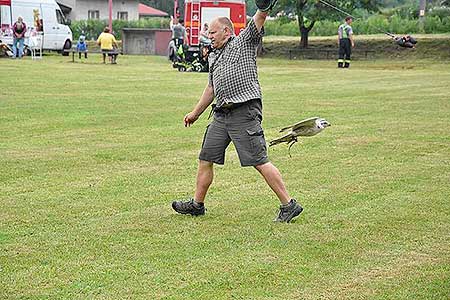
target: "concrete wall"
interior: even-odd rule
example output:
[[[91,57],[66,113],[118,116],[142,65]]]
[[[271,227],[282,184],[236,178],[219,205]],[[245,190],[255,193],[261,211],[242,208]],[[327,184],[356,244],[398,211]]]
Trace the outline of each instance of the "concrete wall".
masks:
[[[124,54],[145,55],[158,55],[163,56],[167,55],[168,44],[171,38],[172,33],[171,30],[165,29],[158,29],[136,28],[124,28],[122,32],[122,48]]]
[[[71,12],[67,17],[72,20],[88,20],[88,10],[98,10],[100,15],[100,19],[104,20],[109,18],[109,11],[108,0],[57,0],[57,2],[72,8]],[[128,20],[139,20],[138,6],[139,0],[113,0],[113,14],[112,16],[114,20],[117,19],[117,12],[128,12]]]

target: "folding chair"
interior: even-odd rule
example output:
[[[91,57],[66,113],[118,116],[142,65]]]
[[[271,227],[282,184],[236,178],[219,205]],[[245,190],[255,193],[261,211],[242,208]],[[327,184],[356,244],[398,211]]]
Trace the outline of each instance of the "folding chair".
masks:
[[[29,44],[28,46],[31,52],[31,53],[32,60],[42,59],[43,38],[43,34],[40,32],[38,32],[33,34],[33,35],[29,37]]]

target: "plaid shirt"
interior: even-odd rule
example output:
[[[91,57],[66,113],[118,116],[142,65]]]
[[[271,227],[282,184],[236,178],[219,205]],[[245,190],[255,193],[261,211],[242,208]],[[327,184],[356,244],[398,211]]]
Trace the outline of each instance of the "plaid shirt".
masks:
[[[231,37],[223,48],[215,50],[209,57],[209,85],[213,87],[216,100],[217,107],[221,107],[226,104],[235,103],[242,103],[254,99],[262,99],[261,90],[258,79],[256,61],[256,48],[261,41],[263,32],[259,32],[253,20],[251,20],[246,28],[236,37]]]

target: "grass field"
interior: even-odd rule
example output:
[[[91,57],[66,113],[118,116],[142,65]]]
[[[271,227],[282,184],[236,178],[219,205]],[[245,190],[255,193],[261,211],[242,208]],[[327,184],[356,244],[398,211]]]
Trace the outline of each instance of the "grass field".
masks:
[[[174,214],[170,206],[171,200],[192,196],[198,153],[207,121],[207,113],[191,128],[183,128],[182,118],[195,104],[207,80],[207,74],[179,73],[162,57],[119,57],[117,66],[100,64],[101,57],[92,55],[86,63],[71,63],[69,58],[48,55],[41,61],[0,59],[0,299],[450,299],[450,63],[430,61],[376,61],[354,62],[350,70],[337,70],[334,61],[296,61],[259,59],[260,80],[264,95],[265,133],[268,140],[278,137],[277,129],[304,118],[318,116],[326,118],[333,125],[315,138],[305,138],[291,149],[292,159],[284,145],[269,149],[270,158],[282,173],[289,190],[305,207],[304,213],[293,224],[273,224],[279,203],[254,169],[240,167],[234,148],[228,150],[225,166],[216,168],[216,176],[207,201],[207,215],[196,218]]]

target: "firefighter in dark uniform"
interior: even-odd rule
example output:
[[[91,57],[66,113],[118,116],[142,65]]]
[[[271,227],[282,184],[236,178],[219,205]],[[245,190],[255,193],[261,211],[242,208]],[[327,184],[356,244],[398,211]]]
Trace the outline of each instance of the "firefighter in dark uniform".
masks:
[[[350,64],[351,48],[354,47],[353,32],[351,25],[352,23],[352,17],[345,17],[345,23],[339,26],[338,31],[339,48],[338,65],[339,68],[349,68]]]

